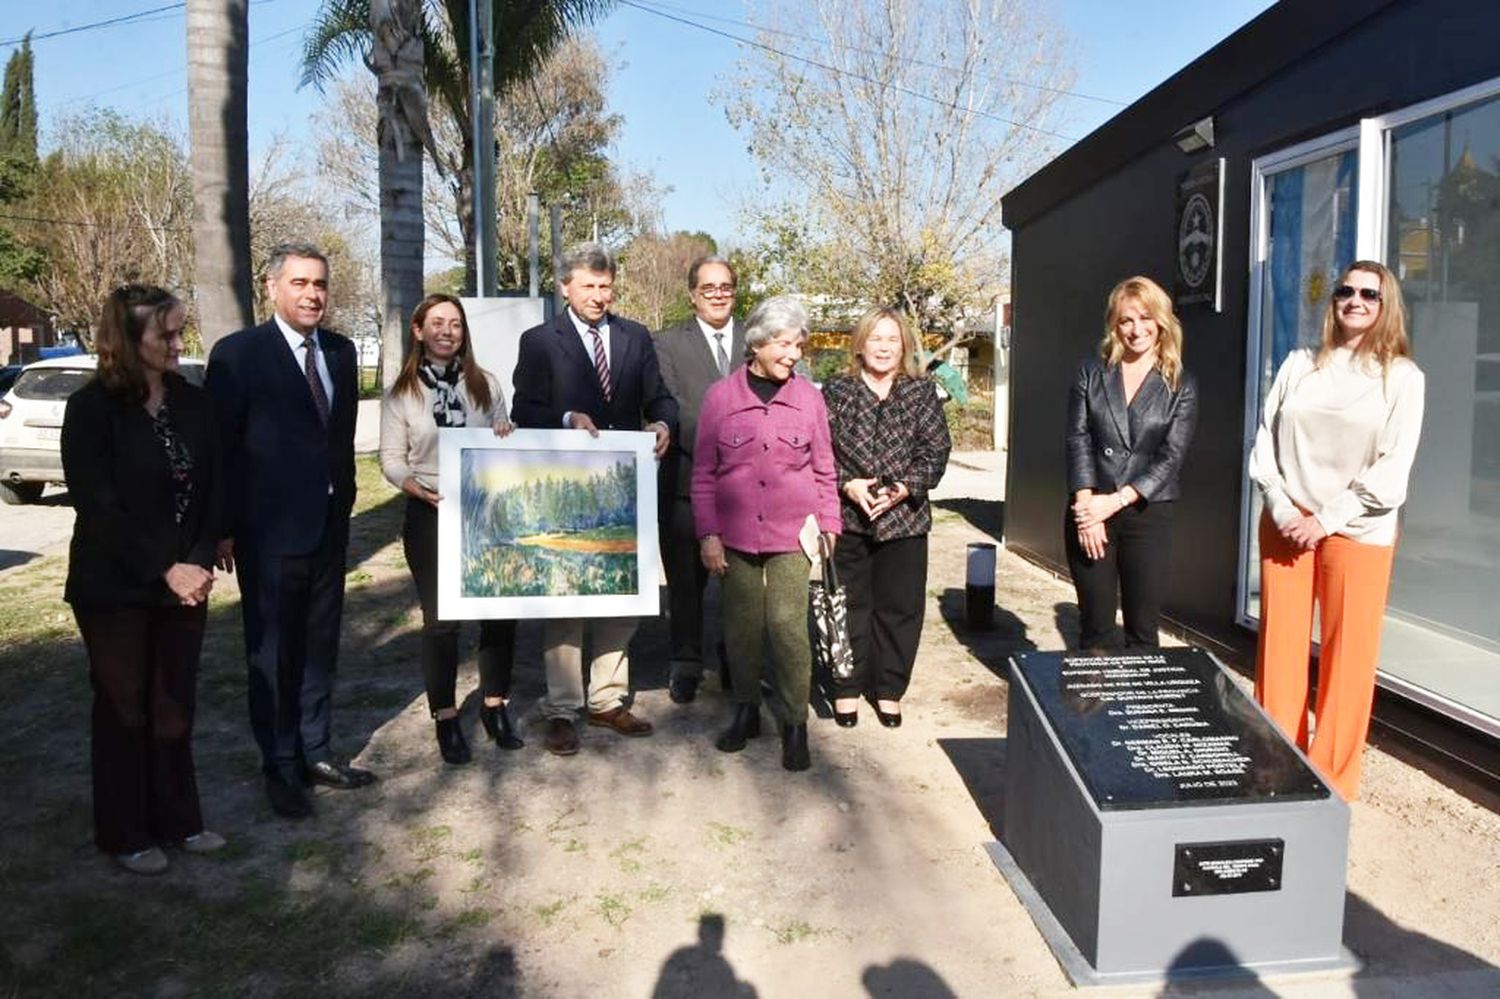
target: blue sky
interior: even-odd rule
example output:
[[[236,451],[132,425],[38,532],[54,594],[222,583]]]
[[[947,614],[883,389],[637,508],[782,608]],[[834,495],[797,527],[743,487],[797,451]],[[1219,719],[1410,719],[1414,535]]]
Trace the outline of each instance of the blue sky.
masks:
[[[611,107],[626,119],[615,152],[626,169],[649,171],[672,189],[663,206],[668,228],[706,230],[727,243],[735,242],[737,198],[755,183],[757,173],[744,156],[744,143],[707,97],[741,53],[733,41],[637,9],[621,7],[593,30],[616,68],[610,92]],[[1051,0],[1054,17],[1067,36],[1077,75],[1073,91],[1128,103],[1142,95],[1271,5],[1267,0]],[[35,40],[36,85],[44,132],[56,117],[97,103],[136,116],[165,117],[186,132],[185,21],[179,7],[152,13],[132,22]],[[315,91],[297,89],[301,34],[316,6],[313,0],[251,0],[250,110],[252,147],[260,149],[279,133],[295,144],[306,133],[321,99]],[[39,4],[7,0],[0,11],[0,42],[8,42],[32,29],[37,35],[169,6],[171,0],[52,0]],[[735,25],[706,17],[741,19],[755,4],[696,0],[656,0],[685,17],[733,33],[746,33]],[[1072,98],[1067,104],[1066,134],[1081,138],[1120,109],[1114,105]],[[0,59],[7,58],[13,45],[0,45]]]

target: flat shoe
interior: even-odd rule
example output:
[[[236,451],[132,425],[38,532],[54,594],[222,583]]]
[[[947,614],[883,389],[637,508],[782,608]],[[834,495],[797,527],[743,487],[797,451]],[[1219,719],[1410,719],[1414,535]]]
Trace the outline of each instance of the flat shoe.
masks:
[[[209,854],[222,849],[227,845],[226,839],[218,833],[208,830],[204,830],[185,838],[180,845],[185,852],[193,854]]]
[[[343,763],[331,760],[325,760],[305,766],[305,778],[307,782],[344,790],[360,788],[372,784],[376,781],[376,776],[372,772]]]
[[[579,738],[573,722],[566,718],[551,718],[547,722],[544,744],[546,749],[555,755],[568,756],[576,754],[579,750]]]
[[[113,857],[118,865],[131,873],[148,876],[159,875],[167,871],[169,862],[164,852],[158,847],[153,847],[131,853],[118,854]]]
[[[902,724],[902,714],[898,712],[896,713],[888,713],[876,707],[876,713],[881,724],[888,728],[899,728]]]

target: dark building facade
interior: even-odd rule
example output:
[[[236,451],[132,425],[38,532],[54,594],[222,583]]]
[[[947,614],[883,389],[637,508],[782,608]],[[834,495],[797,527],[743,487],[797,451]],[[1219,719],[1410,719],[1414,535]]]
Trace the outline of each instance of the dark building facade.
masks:
[[[1176,623],[1242,651],[1251,647],[1258,614],[1258,558],[1252,528],[1260,508],[1244,472],[1262,397],[1282,357],[1315,339],[1331,282],[1357,257],[1382,260],[1402,277],[1417,361],[1428,377],[1426,421],[1403,523],[1382,658],[1381,686],[1492,737],[1500,734],[1500,43],[1500,4],[1455,0],[1283,0],[1015,188],[1004,201],[1005,223],[1013,234],[1013,324],[1007,546],[1063,573],[1064,413],[1069,383],[1080,359],[1098,349],[1107,291],[1124,276],[1147,273],[1170,290],[1203,273],[1205,237],[1212,238],[1205,302],[1180,305],[1187,365],[1198,379],[1201,423],[1182,478],[1167,612]],[[1212,227],[1183,206],[1194,189],[1206,193]]]

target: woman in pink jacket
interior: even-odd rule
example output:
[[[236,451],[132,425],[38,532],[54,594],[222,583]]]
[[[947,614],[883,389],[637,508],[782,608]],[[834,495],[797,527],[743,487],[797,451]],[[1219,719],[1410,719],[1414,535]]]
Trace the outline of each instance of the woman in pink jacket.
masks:
[[[813,515],[821,532],[832,537],[841,531],[837,480],[826,410],[820,391],[793,372],[807,337],[807,312],[795,298],[781,295],[759,304],[746,319],[746,364],[710,387],[703,402],[695,445],[692,504],[702,561],[709,572],[722,577],[725,640],[736,706],[731,726],[715,742],[720,751],[737,752],[760,733],[759,682],[763,635],[769,632],[775,666],[776,713],[782,725],[783,767],[796,771],[810,767],[806,725],[811,675],[811,655],[807,626],[809,560],[798,539],[808,517]]]

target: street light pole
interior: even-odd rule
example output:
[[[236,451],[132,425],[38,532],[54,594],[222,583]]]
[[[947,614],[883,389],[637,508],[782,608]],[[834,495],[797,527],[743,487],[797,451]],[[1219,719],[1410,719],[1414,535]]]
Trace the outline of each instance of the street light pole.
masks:
[[[471,107],[473,158],[472,201],[476,272],[476,296],[483,298],[495,296],[497,287],[496,275],[497,249],[495,192],[494,105],[494,80],[493,0],[469,0],[470,26]]]

